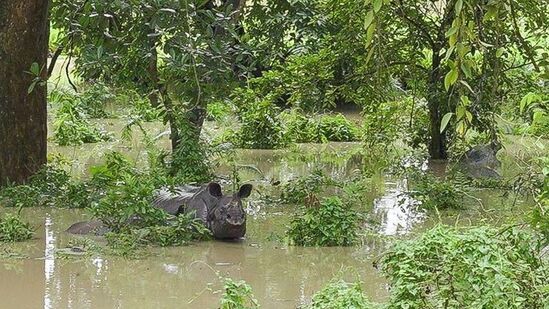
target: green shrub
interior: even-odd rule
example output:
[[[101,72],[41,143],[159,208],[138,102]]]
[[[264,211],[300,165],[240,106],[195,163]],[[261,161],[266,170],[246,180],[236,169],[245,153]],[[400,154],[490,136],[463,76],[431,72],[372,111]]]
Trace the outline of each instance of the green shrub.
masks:
[[[252,292],[252,288],[244,281],[239,281],[237,282],[229,278],[224,278],[224,292],[220,301],[220,309],[243,309],[260,308],[260,307],[257,301],[254,297]]]
[[[24,241],[32,238],[32,236],[34,233],[32,228],[29,223],[24,222],[19,216],[11,214],[6,214],[2,217],[0,217],[0,242],[13,242]]]
[[[353,283],[349,283],[342,280],[333,280],[325,287],[314,295],[310,304],[303,309],[347,309],[351,308],[358,309],[372,309],[377,307],[372,303],[369,300],[362,290],[360,282]]]
[[[430,173],[422,173],[414,175],[412,178],[413,184],[413,191],[410,192],[410,196],[419,201],[422,208],[430,210],[460,209],[464,208],[464,198],[467,196],[465,186],[462,181],[452,178],[445,178],[447,179],[438,178]]]
[[[216,101],[212,102],[207,105],[207,110],[206,119],[209,121],[219,121],[228,116],[232,113],[231,102]]]
[[[6,207],[55,207],[84,208],[91,204],[94,197],[94,191],[84,183],[80,183],[72,180],[69,174],[60,167],[54,164],[48,164],[30,178],[27,184],[11,186],[6,187],[0,190],[0,199]]]
[[[356,243],[358,237],[357,232],[359,220],[359,215],[350,206],[345,204],[337,197],[331,197],[325,199],[317,205],[312,205],[303,209],[304,210],[293,216],[287,235],[292,244],[302,246],[350,246]]]
[[[92,215],[105,224],[110,229],[115,232],[118,232],[129,228],[162,225],[166,220],[166,213],[162,210],[152,205],[153,194],[157,187],[155,181],[146,175],[142,174],[125,174],[108,188],[104,197],[96,204],[91,207]]]
[[[61,104],[56,112],[56,118],[54,122],[54,138],[60,146],[75,145],[79,145],[83,143],[95,143],[111,139],[109,135],[90,124],[86,117],[88,117],[81,106],[79,101],[66,95],[59,96],[59,103]]]
[[[391,296],[387,308],[543,308],[547,303],[547,271],[547,263],[540,258],[540,254],[535,245],[536,241],[526,232],[518,228],[507,227],[502,229],[487,227],[480,227],[461,229],[439,225],[415,239],[397,242],[381,259],[382,268],[391,285]]]
[[[306,198],[312,195],[316,195],[323,192],[328,187],[338,186],[338,183],[335,181],[320,169],[315,169],[308,175],[298,178],[283,185],[281,189],[281,201],[284,203],[296,204],[305,203]]]
[[[307,143],[323,143],[331,141],[340,142],[349,142],[358,140],[358,128],[352,123],[342,114],[324,114],[319,116],[313,117],[302,114],[296,110],[291,112],[281,114],[284,124],[284,137],[288,142]]]
[[[116,96],[111,89],[104,84],[99,82],[93,82],[85,88],[83,92],[76,95],[75,94],[75,98],[79,100],[79,105],[82,109],[85,114],[90,118],[104,118],[113,117],[105,110],[108,103],[113,102],[116,98]]]
[[[236,93],[236,97],[233,100],[238,109],[237,113],[241,126],[238,130],[234,132],[232,141],[237,147],[255,149],[271,149],[279,147],[283,145],[283,135],[282,124],[279,117],[280,110],[269,98],[261,99],[257,98],[251,90],[241,90]]]

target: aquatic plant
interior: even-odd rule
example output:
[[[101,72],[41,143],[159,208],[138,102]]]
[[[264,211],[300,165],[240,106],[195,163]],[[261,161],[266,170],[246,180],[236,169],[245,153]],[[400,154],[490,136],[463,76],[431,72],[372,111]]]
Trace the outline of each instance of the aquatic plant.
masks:
[[[12,214],[6,214],[0,218],[0,242],[15,242],[24,241],[32,238],[34,233],[32,227],[27,223],[22,220],[20,216]]]
[[[237,108],[237,115],[241,125],[240,128],[229,133],[229,136],[225,138],[232,142],[238,147],[256,149],[271,149],[283,146],[283,130],[281,121],[279,118],[280,108],[275,105],[273,101],[268,98],[259,99],[252,90],[237,89],[234,94],[233,102]]]
[[[95,143],[111,139],[109,135],[95,127],[88,121],[88,117],[81,105],[79,100],[65,94],[58,96],[58,104],[60,104],[56,113],[54,124],[54,134],[53,136],[57,143],[62,146],[73,145],[79,145],[83,143]]]
[[[464,198],[467,196],[465,183],[457,179],[451,177],[443,178],[439,178],[429,173],[420,172],[412,174],[413,190],[409,192],[410,196],[419,201],[422,208],[432,210],[457,209],[461,209],[465,207]]]
[[[343,114],[323,114],[318,116],[312,115],[306,115],[296,110],[280,114],[284,125],[284,138],[287,142],[308,143],[323,143],[331,141],[338,142],[348,142],[357,141],[359,136],[359,130],[356,125],[351,122]]]
[[[260,307],[256,299],[254,298],[253,293],[251,286],[244,281],[235,281],[229,278],[224,278],[224,292],[220,301],[220,309],[243,309],[260,308]]]
[[[521,228],[513,227],[494,228],[485,226],[461,229],[443,225],[439,225],[413,239],[397,241],[381,259],[381,267],[391,286],[391,298],[386,308],[543,308],[547,301],[547,261],[541,259],[537,240]]]
[[[84,183],[81,183],[71,179],[70,175],[59,165],[53,163],[45,166],[36,174],[31,177],[27,184],[9,186],[5,187],[0,190],[0,201],[7,207],[56,207],[83,208],[90,205],[93,199],[93,190]]]
[[[285,183],[280,190],[280,197],[282,202],[293,204],[305,203],[306,198],[312,195],[317,195],[325,191],[329,187],[339,186],[339,183],[330,177],[321,169],[314,169],[311,173]]]
[[[332,280],[319,292],[315,293],[310,304],[304,307],[304,309],[347,309],[351,308],[360,309],[371,309],[378,308],[376,305],[369,301],[368,297],[363,292],[360,282],[351,283],[341,280]]]
[[[313,202],[294,215],[292,219],[288,230],[287,235],[291,244],[302,246],[350,246],[356,243],[358,236],[357,232],[359,219],[357,212],[337,197],[329,197],[318,203]]]

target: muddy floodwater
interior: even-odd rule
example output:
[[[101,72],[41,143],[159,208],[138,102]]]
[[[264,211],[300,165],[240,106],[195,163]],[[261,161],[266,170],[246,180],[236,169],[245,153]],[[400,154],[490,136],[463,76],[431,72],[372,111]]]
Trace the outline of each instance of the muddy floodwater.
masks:
[[[433,219],[407,208],[406,184],[404,179],[381,179],[364,206],[378,222],[372,232],[384,237],[366,237],[361,245],[348,248],[303,248],[287,246],[282,238],[294,208],[262,202],[272,183],[283,182],[320,168],[335,178],[342,178],[354,173],[360,163],[355,154],[360,145],[349,143],[319,145],[303,145],[288,150],[272,151],[261,150],[238,151],[236,157],[238,164],[255,167],[257,171],[244,171],[241,178],[245,182],[253,182],[257,190],[247,204],[249,216],[247,238],[240,242],[223,242],[211,241],[173,248],[151,248],[149,254],[133,260],[107,255],[68,257],[58,253],[75,237],[64,232],[72,223],[89,218],[89,214],[84,210],[50,209],[24,209],[21,214],[37,228],[34,239],[27,242],[0,246],[0,308],[217,308],[222,292],[221,276],[244,280],[252,286],[254,294],[263,308],[296,308],[310,301],[311,296],[335,276],[342,276],[349,280],[361,280],[366,294],[374,301],[383,302],[388,296],[387,283],[372,264],[385,247],[385,238],[403,237],[411,231],[424,229],[440,220],[450,223],[471,224],[483,220],[494,222],[514,214],[521,201],[510,203],[510,198],[497,191],[485,190],[474,192],[480,206],[459,212],[442,213],[440,218]],[[138,159],[145,151],[133,142],[122,142],[116,139],[108,143],[62,148],[51,146],[50,152],[60,152],[70,159],[76,159],[73,174],[81,175],[105,153],[114,150],[123,151]],[[108,131],[117,132],[122,127],[121,120],[107,120],[101,123]],[[152,124],[149,129],[151,134],[160,135],[166,130],[161,126]],[[218,168],[219,174],[230,174],[230,168],[222,165]],[[103,243],[102,238],[95,238],[96,243]],[[0,208],[0,212],[15,211]]]

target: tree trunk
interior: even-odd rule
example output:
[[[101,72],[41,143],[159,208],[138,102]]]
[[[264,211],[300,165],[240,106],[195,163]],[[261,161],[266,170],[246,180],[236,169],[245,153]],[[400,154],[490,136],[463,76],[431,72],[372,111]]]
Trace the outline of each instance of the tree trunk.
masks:
[[[445,100],[444,95],[445,93],[441,87],[443,80],[442,72],[440,67],[441,63],[441,59],[439,55],[439,50],[435,48],[433,52],[431,71],[431,75],[429,79],[428,90],[428,99],[427,97],[429,111],[430,127],[429,129],[430,133],[429,152],[431,159],[447,159],[446,138],[445,132],[440,132],[442,118],[444,115],[442,102]]]
[[[0,186],[10,183],[23,183],[46,163],[47,143],[47,126],[46,87],[37,85],[30,94],[28,90],[35,76],[28,73],[33,63],[37,63],[41,70],[41,79],[47,79],[48,13],[48,0],[0,0]]]

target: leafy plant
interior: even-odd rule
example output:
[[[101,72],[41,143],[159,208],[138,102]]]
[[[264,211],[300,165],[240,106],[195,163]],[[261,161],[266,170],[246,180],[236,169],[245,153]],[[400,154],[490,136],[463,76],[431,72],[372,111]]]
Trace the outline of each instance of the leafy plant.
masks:
[[[12,186],[8,186],[0,190],[0,200],[8,207],[16,207],[20,208],[27,207],[56,207],[83,208],[89,206],[93,201],[95,197],[94,190],[86,184],[72,180],[69,174],[59,166],[55,164],[48,164],[30,178],[27,184]]]
[[[359,220],[359,216],[349,205],[345,204],[337,197],[330,197],[325,199],[318,204],[307,207],[295,214],[291,221],[287,235],[291,243],[300,246],[350,246],[357,242],[358,236],[357,232]]]
[[[352,308],[359,309],[370,309],[377,308],[374,304],[370,302],[368,298],[363,291],[360,282],[350,283],[340,280],[332,280],[320,291],[314,294],[311,304],[310,304],[303,309],[348,309]]]
[[[284,124],[284,137],[288,142],[309,143],[323,143],[331,141],[340,142],[349,142],[358,140],[358,128],[352,123],[342,114],[323,114],[317,117],[303,114],[294,110],[290,112],[281,114]]]
[[[237,114],[241,123],[241,127],[233,133],[232,140],[238,147],[256,149],[271,149],[279,147],[283,145],[283,133],[282,124],[279,118],[280,109],[268,98],[260,99],[250,90],[243,90],[241,89],[237,91],[233,100],[238,109]]]
[[[446,179],[438,178],[430,173],[415,173],[412,179],[413,183],[413,189],[410,193],[410,196],[419,201],[422,208],[431,210],[460,209],[464,208],[464,198],[467,197],[465,184],[460,180],[448,176]]]
[[[65,94],[58,97],[60,106],[56,112],[56,118],[54,122],[54,138],[60,146],[75,145],[79,145],[83,143],[95,143],[108,140],[111,138],[104,132],[92,126],[87,119],[87,115],[80,104],[81,103],[77,100]]]
[[[210,121],[219,121],[226,117],[232,113],[232,109],[230,103],[221,101],[215,101],[217,102],[212,102],[208,104],[207,108],[207,112],[206,119]]]
[[[31,226],[20,218],[20,216],[11,214],[6,214],[2,217],[0,217],[0,242],[15,242],[24,241],[32,238],[34,232]]]
[[[224,292],[220,301],[220,309],[239,309],[260,308],[259,304],[252,294],[252,288],[244,281],[235,281],[229,278],[224,278]]]
[[[498,229],[484,226],[465,229],[459,229],[447,226],[439,225],[414,239],[397,242],[381,259],[382,270],[390,281],[391,295],[387,308],[543,308],[547,302],[546,293],[543,289],[547,289],[547,264],[540,257],[535,238],[519,228],[507,227]]]
[[[315,169],[310,174],[291,181],[283,185],[280,192],[281,201],[285,203],[295,204],[304,203],[307,197],[322,193],[327,187],[340,185],[330,177],[321,169]]]

